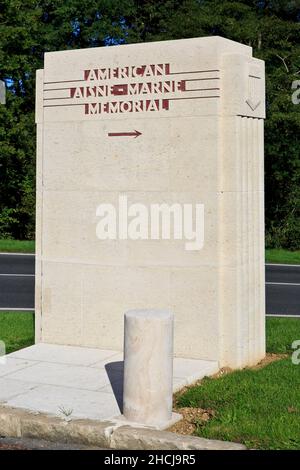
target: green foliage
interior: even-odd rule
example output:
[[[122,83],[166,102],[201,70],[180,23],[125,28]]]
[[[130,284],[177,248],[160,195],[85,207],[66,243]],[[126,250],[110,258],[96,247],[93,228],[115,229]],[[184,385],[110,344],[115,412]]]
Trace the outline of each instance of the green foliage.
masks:
[[[113,44],[164,40],[214,35],[219,35],[252,46],[255,56],[265,60],[267,77],[267,119],[265,129],[266,213],[266,241],[269,248],[300,249],[300,105],[294,105],[291,100],[293,80],[299,79],[300,63],[300,5],[299,0],[254,1],[250,0],[89,0],[82,1],[74,0],[2,0],[0,11],[0,78],[10,82],[6,106],[0,106],[0,236],[10,236],[16,238],[32,238],[34,233],[35,147],[34,106],[35,70],[43,67],[43,55],[45,51],[101,46]]]

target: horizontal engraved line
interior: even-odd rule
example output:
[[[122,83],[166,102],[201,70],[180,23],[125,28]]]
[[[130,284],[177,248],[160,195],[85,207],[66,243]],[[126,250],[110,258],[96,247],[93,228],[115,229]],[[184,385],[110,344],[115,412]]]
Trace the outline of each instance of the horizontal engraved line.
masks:
[[[77,100],[78,99],[89,99],[105,98],[105,96],[93,96],[76,98],[68,96],[69,97],[45,98],[44,97],[44,101],[52,100],[71,99]],[[202,88],[190,90],[186,90],[182,91],[182,93],[194,91],[203,91],[216,90],[220,90],[220,88],[218,87],[210,88]],[[132,95],[111,95],[115,98],[128,97],[132,98],[138,96],[136,97],[141,97],[146,98],[142,95],[136,94]],[[149,95],[157,96],[166,95],[163,93],[159,94],[149,93]],[[166,98],[164,99],[168,99],[170,98]]]
[[[43,91],[45,92],[47,91],[62,90],[68,90],[71,88],[69,87],[63,87],[61,88],[53,88],[45,89],[44,87]]]
[[[205,99],[216,98],[220,98],[220,95],[214,95],[212,96],[206,96],[188,97],[169,98],[166,100],[170,101],[177,100],[181,100],[200,99]],[[72,106],[83,106],[88,103],[69,103],[71,104],[66,103],[68,104],[64,104],[58,105],[60,104],[54,105],[45,105],[42,107],[53,107]],[[193,91],[195,90],[190,90]]]
[[[82,82],[86,81],[83,79],[79,79],[77,80],[66,80],[58,81],[44,82],[44,84],[49,84],[64,83]]]
[[[55,107],[70,106],[83,106],[86,104],[84,103],[69,103],[71,104],[67,104],[53,105],[55,104],[51,105],[46,105],[42,106],[45,108],[46,107]]]
[[[171,75],[189,74],[200,73],[205,73],[220,72],[220,70],[219,69],[216,69],[212,70],[205,70],[197,71],[177,72],[172,72],[163,76],[167,77]],[[54,81],[44,82],[44,85],[51,84],[65,83],[82,82],[86,82],[86,80],[82,79],[73,79],[75,80],[70,79],[72,80],[68,80]],[[117,77],[112,77],[112,79],[115,78],[117,79]],[[124,78],[128,78],[126,77],[121,77]]]
[[[198,89],[184,90],[183,94],[184,92],[199,91],[203,91],[216,90],[220,90],[220,88],[203,88],[205,89],[200,88]]]
[[[48,98],[44,98],[44,101],[53,100],[69,99],[75,99],[69,96],[68,97],[64,97]]]
[[[176,72],[172,72],[168,75],[188,74],[199,73],[207,73],[216,72],[220,72],[220,70],[219,69],[215,69],[213,70],[209,70],[193,71]]]
[[[187,78],[183,81],[188,82],[193,82],[202,80],[206,81],[207,80],[220,80],[220,77],[211,77],[207,78]],[[71,88],[69,87],[65,87],[61,88],[44,88],[44,92],[47,91],[65,90],[69,90]],[[94,86],[102,86],[100,85],[96,85],[95,82],[88,82],[85,80],[79,80],[77,81],[82,81],[88,84],[87,86],[91,87],[92,88]],[[149,77],[149,81],[152,78],[154,77]],[[97,83],[104,83],[99,81]],[[150,83],[155,83],[155,81],[153,82]],[[142,82],[137,82],[140,83],[144,83]]]
[[[188,79],[184,79],[184,81],[198,81],[202,80],[200,81],[215,80],[220,80],[220,77],[214,77],[212,78],[200,78]]]
[[[247,114],[242,114],[240,113],[235,115],[238,117],[241,117],[243,119],[252,119],[252,120],[256,119],[260,120],[258,119],[263,119],[263,118],[255,116],[251,116]],[[250,110],[249,110],[250,112],[252,111]]]
[[[197,99],[201,99],[216,98],[220,98],[220,95],[215,95],[213,96],[205,96],[189,97],[172,98],[168,98],[169,101],[176,100],[180,100]]]

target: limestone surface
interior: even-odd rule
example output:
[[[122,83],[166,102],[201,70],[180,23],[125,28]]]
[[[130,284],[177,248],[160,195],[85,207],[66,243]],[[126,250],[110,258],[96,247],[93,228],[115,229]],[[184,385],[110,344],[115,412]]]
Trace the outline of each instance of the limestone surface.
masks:
[[[257,363],[265,354],[264,219],[264,156],[263,129],[265,114],[264,62],[253,57],[251,47],[218,36],[179,40],[45,53],[44,69],[37,72],[36,114],[37,130],[36,342],[78,346],[121,351],[123,342],[123,313],[128,310],[149,308],[171,310],[175,315],[174,352],[177,357],[218,362],[219,366],[240,367]],[[150,210],[153,205],[202,205],[204,221],[198,231],[200,249],[188,250],[185,245],[194,241],[185,237],[176,239],[172,230],[169,238],[149,236],[129,238],[124,218],[117,219],[115,236],[99,239],[100,205],[110,203],[119,215],[119,198],[128,202],[127,221],[134,220],[134,213],[143,205]]]

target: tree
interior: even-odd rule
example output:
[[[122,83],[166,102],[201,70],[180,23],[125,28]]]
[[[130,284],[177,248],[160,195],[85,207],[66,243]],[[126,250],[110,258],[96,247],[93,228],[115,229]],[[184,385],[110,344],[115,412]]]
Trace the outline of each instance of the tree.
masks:
[[[110,45],[118,43],[142,42],[214,35],[219,35],[252,46],[254,55],[266,61],[267,87],[267,115],[265,138],[266,202],[266,238],[268,246],[280,246],[300,249],[300,169],[299,144],[300,126],[299,107],[291,102],[291,85],[294,79],[300,79],[300,0],[274,0],[235,0],[164,0],[67,0],[63,1],[53,0],[2,0],[0,14],[0,50],[1,78],[6,80],[9,87],[7,107],[0,107],[0,166],[1,177],[0,184],[1,197],[0,236],[25,237],[34,237],[34,195],[35,155],[34,104],[35,70],[43,67],[43,55],[45,51]]]

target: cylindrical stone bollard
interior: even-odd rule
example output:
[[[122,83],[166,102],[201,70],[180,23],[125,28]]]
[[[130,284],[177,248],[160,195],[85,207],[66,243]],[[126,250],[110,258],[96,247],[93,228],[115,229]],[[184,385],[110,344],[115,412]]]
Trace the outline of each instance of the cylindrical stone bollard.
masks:
[[[172,419],[172,392],[173,370],[173,332],[174,316],[171,312],[158,310],[133,310],[125,313],[124,348],[124,381],[123,404],[123,416],[130,421],[147,425],[160,426]]]

